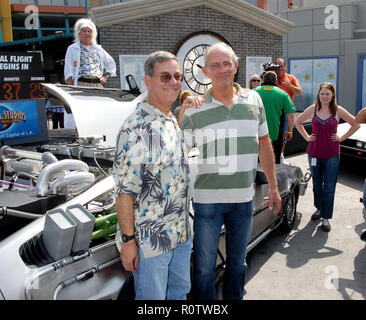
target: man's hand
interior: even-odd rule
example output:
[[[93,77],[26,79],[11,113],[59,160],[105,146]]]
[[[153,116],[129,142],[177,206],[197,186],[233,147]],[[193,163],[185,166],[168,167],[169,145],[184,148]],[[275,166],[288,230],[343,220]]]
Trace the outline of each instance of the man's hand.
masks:
[[[136,273],[136,271],[139,261],[138,246],[137,246],[135,241],[131,240],[129,242],[123,243],[121,248],[120,255],[122,263],[126,271],[129,271],[133,273]]]
[[[130,235],[135,234],[134,225],[134,213],[133,204],[134,200],[131,195],[127,194],[120,193],[116,199],[117,217],[121,232],[125,234]],[[126,242],[127,243],[122,242],[120,253],[120,257],[123,265],[126,270],[135,273],[139,262],[138,247],[135,241],[131,240]]]
[[[274,161],[274,156],[271,142],[268,133],[266,136],[259,138],[259,157],[262,168],[266,176],[269,186],[269,191],[268,196],[264,198],[265,200],[265,204],[268,205],[270,210],[274,209],[274,214],[279,214],[281,207],[281,198],[278,190],[278,186],[276,174],[276,169]]]
[[[73,78],[72,77],[68,77],[70,78],[66,79],[66,84],[71,85],[75,84],[74,83]]]
[[[284,138],[286,141],[290,141],[291,140],[293,136],[292,132],[287,131],[284,136]]]
[[[284,77],[284,81],[282,83],[290,87],[291,85],[291,84],[288,78],[286,77]]]
[[[108,78],[106,76],[102,76],[100,79],[100,83],[103,85],[107,82]]]
[[[301,86],[299,87],[296,86],[291,83],[289,79],[285,76],[284,78],[284,82],[283,80],[282,83],[289,87],[295,96],[301,96],[302,94],[302,90]]]
[[[277,187],[275,188],[271,188],[270,187],[268,196],[264,198],[266,206],[267,204],[270,210],[274,209],[273,213],[277,215],[280,211],[282,203],[282,201]]]
[[[284,136],[284,139],[286,139],[286,141],[290,141],[292,139],[293,135],[293,131],[294,127],[295,117],[294,113],[291,113],[287,115],[288,121],[288,129]]]
[[[200,108],[204,101],[204,96],[187,96],[183,102],[179,115],[178,122],[179,126],[184,116],[185,110],[189,108]]]
[[[200,96],[187,96],[183,102],[182,107],[184,110],[192,107],[196,108],[200,108],[204,101],[204,97]]]

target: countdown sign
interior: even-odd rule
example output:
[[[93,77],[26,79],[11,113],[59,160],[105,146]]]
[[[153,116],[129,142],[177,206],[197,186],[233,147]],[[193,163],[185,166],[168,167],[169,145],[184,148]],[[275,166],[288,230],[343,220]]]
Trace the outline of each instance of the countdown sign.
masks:
[[[31,99],[46,98],[46,93],[40,83],[46,81],[42,73],[40,52],[0,52],[0,100],[8,100]]]

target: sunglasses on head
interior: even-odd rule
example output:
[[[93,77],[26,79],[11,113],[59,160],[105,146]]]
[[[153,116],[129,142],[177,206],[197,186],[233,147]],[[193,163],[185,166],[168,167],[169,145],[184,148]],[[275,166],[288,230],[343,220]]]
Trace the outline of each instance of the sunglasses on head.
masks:
[[[262,80],[258,79],[253,79],[250,81],[254,82],[252,81],[259,82]]]
[[[181,82],[183,80],[184,76],[184,75],[180,73],[177,73],[173,75],[169,74],[171,73],[166,72],[162,72],[160,75],[160,81],[164,83],[169,83],[173,77],[177,82]]]

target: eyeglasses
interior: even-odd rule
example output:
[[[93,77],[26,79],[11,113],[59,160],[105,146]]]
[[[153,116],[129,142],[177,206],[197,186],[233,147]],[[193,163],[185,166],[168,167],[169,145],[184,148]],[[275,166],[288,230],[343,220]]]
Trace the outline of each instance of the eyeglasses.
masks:
[[[251,82],[255,81],[256,82],[260,82],[262,80],[256,79],[252,79]]]
[[[221,63],[217,62],[218,63],[213,63],[207,67],[210,69],[217,70],[220,68],[221,68]],[[232,62],[230,61],[224,61],[222,65],[223,65],[224,68],[228,68],[232,69],[234,66]]]
[[[184,75],[180,73],[175,73],[177,74],[171,75],[170,73],[166,72],[162,72],[159,76],[160,76],[160,81],[164,83],[169,83],[173,77],[177,82],[181,82],[183,80],[184,76]]]

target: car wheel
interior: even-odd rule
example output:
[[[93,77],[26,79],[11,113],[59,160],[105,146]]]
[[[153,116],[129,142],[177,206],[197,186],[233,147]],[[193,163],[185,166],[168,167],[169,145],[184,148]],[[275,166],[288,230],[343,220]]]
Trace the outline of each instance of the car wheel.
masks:
[[[126,280],[121,289],[118,297],[117,300],[126,300],[131,301],[135,300],[135,299],[134,278],[132,273],[131,272],[129,276]]]
[[[296,220],[297,213],[296,210],[297,205],[294,191],[290,191],[289,195],[287,197],[287,201],[285,206],[283,209],[283,219],[282,223],[281,228],[283,231],[287,231],[291,230]]]

